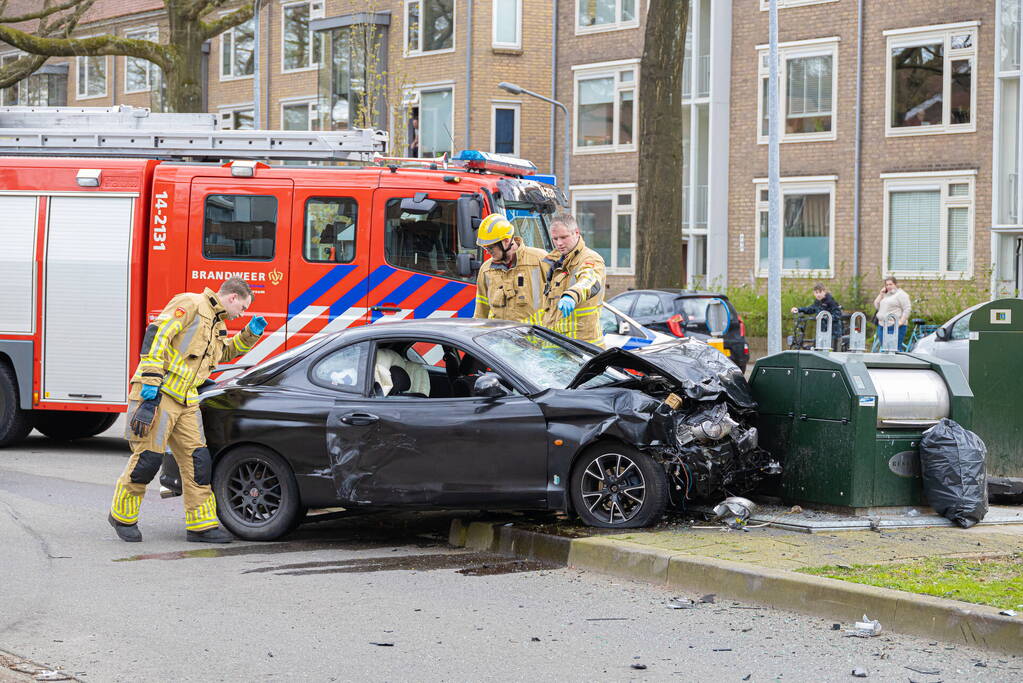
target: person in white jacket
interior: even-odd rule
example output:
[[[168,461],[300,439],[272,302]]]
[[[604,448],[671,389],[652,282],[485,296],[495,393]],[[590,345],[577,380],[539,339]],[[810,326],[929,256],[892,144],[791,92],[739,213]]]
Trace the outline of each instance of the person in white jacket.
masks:
[[[899,352],[905,350],[905,341],[908,322],[911,310],[911,303],[908,294],[898,286],[895,276],[889,276],[884,280],[884,285],[874,302],[877,320],[877,329],[875,349],[881,346],[884,336],[890,334],[897,334]],[[888,326],[888,315],[894,315],[897,322],[897,329],[893,326]]]

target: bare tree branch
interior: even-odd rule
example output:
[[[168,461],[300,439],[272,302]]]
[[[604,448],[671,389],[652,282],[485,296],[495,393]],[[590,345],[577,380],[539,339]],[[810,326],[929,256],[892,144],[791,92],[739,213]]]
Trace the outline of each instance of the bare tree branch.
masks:
[[[45,4],[43,9],[33,12],[25,14],[12,16],[2,16],[6,10],[7,2],[5,1],[0,9],[0,23],[8,23],[12,24],[41,19],[74,7],[85,4],[87,10],[96,0],[68,0],[60,5],[50,6],[49,1]]]
[[[239,25],[247,21],[253,17],[253,8],[252,4],[248,4],[212,22],[202,22],[202,34],[207,39],[212,38],[229,29]],[[212,0],[215,2],[219,0]]]

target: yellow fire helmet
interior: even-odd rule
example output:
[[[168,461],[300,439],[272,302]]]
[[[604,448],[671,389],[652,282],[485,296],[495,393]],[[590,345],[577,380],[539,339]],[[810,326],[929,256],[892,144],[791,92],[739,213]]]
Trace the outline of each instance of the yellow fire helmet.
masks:
[[[478,230],[477,244],[484,247],[494,244],[514,235],[514,226],[504,215],[497,213],[492,213],[485,217],[482,221]]]

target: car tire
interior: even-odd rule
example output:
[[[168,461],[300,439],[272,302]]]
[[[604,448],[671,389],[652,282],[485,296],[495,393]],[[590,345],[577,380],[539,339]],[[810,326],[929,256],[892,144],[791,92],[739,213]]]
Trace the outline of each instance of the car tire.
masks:
[[[32,412],[19,408],[19,392],[15,374],[13,370],[7,363],[0,361],[0,448],[15,444],[23,440],[31,431],[33,427]]]
[[[267,541],[276,539],[293,530],[301,520],[301,509],[298,486],[290,465],[280,455],[261,448],[248,446],[231,451],[216,463],[213,476],[213,488],[217,501],[218,515],[222,524],[236,536],[244,540]]]
[[[635,528],[647,526],[661,518],[668,501],[668,484],[665,469],[649,456],[623,444],[601,444],[586,451],[575,463],[570,484],[570,495],[575,510],[583,522],[589,526],[604,528]]]
[[[95,436],[109,429],[118,418],[119,413],[100,413],[80,411],[34,411],[34,428],[51,439],[62,441],[67,441]]]

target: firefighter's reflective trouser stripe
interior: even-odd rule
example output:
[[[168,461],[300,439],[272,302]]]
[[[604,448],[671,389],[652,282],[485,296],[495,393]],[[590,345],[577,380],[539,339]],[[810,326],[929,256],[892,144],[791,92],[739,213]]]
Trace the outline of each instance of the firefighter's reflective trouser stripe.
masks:
[[[117,482],[111,508],[112,517],[123,523],[132,525],[138,521],[140,505],[147,486],[159,472],[164,452],[169,448],[180,470],[184,501],[186,530],[201,531],[218,526],[215,499],[211,489],[212,460],[205,442],[201,414],[197,405],[185,406],[166,395],[161,395],[161,401],[156,413],[152,427],[147,435],[139,440],[126,426],[126,435],[132,450],[132,455]],[[129,401],[127,417],[129,423],[139,401]]]

